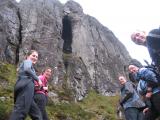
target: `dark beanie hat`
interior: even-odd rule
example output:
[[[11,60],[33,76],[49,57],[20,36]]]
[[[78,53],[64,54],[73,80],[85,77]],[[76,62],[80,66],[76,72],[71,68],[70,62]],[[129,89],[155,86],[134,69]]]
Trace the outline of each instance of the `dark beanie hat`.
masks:
[[[140,68],[144,66],[139,62],[139,61],[135,59],[131,59],[129,63],[129,65],[133,65],[139,67]]]
[[[160,39],[160,28],[158,29],[153,29],[148,33],[147,38],[152,37],[150,38]]]

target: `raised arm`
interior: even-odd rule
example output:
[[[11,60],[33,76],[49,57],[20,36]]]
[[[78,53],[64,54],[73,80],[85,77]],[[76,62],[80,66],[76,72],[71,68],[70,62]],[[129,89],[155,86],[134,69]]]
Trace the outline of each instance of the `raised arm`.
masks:
[[[29,60],[25,60],[24,63],[24,71],[31,76],[34,80],[39,81],[39,79],[35,72],[34,67],[33,69],[32,62]]]

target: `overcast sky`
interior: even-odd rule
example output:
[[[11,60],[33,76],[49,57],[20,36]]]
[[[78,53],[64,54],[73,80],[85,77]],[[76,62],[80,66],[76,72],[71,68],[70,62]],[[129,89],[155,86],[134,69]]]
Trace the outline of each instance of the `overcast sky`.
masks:
[[[121,42],[125,45],[131,56],[132,57],[137,59],[142,62],[145,58],[146,59],[150,62],[150,58],[147,50],[145,47],[136,45],[130,40],[130,35],[133,31],[138,30],[144,30],[147,32],[154,28],[158,28],[160,25],[160,17],[159,10],[160,12],[159,0],[73,0],[79,3],[82,7],[85,14],[88,14],[94,17],[105,26],[109,28]],[[63,3],[64,3],[69,0],[59,0]]]

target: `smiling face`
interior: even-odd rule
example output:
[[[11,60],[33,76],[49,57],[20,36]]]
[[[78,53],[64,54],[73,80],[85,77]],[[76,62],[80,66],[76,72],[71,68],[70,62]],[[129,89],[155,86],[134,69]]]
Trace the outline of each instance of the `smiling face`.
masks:
[[[134,74],[137,73],[139,68],[134,65],[129,65],[128,70],[129,68],[129,72]]]
[[[134,32],[131,36],[132,41],[135,43],[139,45],[145,45],[146,41],[146,33],[143,31],[137,31],[139,32]]]
[[[121,85],[124,85],[127,81],[124,76],[119,76],[119,78],[118,78]]]
[[[36,63],[38,59],[38,53],[36,51],[32,52],[29,56],[28,54],[27,59],[32,61],[33,64],[37,64]]]
[[[46,69],[43,75],[45,76],[47,80],[51,77],[52,70],[49,68],[47,69]]]

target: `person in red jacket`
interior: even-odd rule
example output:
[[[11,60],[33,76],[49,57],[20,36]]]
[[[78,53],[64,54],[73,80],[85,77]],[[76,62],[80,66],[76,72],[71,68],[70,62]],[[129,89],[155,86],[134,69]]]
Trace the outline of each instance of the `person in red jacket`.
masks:
[[[42,86],[39,86],[38,82],[35,82],[35,92],[34,99],[38,106],[42,114],[43,120],[49,120],[48,117],[45,107],[47,103],[48,97],[48,81],[50,78],[52,73],[52,69],[50,67],[46,67],[48,68],[45,68],[44,72],[39,76],[39,78],[42,82]]]

